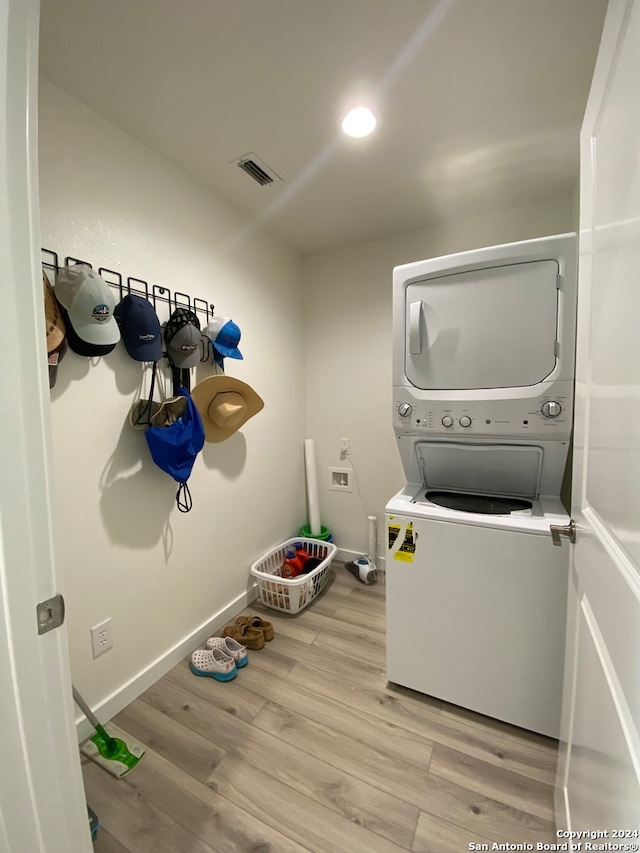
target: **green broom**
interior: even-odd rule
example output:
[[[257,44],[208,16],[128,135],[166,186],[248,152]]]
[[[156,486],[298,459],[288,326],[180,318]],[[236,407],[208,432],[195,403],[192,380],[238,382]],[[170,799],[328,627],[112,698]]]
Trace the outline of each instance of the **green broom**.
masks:
[[[119,735],[123,734],[112,725],[104,728],[73,685],[72,686],[74,700],[94,727],[96,731],[95,735],[83,743],[80,748],[83,753],[117,778],[121,778],[130,772],[140,761],[144,757],[145,749],[139,744],[134,744],[129,747]]]

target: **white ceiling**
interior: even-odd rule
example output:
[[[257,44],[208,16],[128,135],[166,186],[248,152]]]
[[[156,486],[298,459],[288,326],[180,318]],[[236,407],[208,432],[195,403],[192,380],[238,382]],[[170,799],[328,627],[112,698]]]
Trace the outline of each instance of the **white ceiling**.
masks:
[[[303,254],[436,225],[445,221],[570,195],[578,178],[578,137],[606,8],[606,0],[41,0],[41,70],[44,76],[107,118]],[[347,140],[337,131],[337,119],[347,108],[362,101],[374,106],[382,118],[378,132],[365,140]],[[283,180],[261,187],[231,162],[251,151]]]

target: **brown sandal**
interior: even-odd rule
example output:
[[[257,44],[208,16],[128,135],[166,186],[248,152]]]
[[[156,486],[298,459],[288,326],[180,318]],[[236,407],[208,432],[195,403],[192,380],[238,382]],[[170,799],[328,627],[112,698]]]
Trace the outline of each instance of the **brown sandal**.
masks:
[[[264,636],[265,641],[271,641],[274,637],[274,629],[272,623],[262,620],[262,618],[257,615],[250,615],[249,617],[243,616],[236,617],[236,625],[246,625],[262,631]]]
[[[244,624],[230,625],[225,627],[223,632],[224,636],[230,637],[250,649],[257,650],[261,649],[265,644],[265,639],[262,631]]]

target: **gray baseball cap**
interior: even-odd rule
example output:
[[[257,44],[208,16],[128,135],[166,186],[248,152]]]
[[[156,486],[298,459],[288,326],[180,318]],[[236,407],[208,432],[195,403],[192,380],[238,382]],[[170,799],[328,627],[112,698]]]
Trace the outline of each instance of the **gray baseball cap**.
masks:
[[[177,368],[189,368],[194,367],[200,362],[202,353],[201,345],[202,335],[199,319],[195,313],[186,308],[177,307],[165,325],[164,337],[167,348],[167,353]]]

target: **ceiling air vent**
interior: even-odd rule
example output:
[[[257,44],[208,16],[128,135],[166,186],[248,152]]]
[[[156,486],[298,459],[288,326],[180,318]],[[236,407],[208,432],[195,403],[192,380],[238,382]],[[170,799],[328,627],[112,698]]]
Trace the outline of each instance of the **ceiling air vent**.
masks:
[[[271,184],[276,180],[281,180],[279,176],[263,162],[253,154],[249,153],[232,162],[240,168],[261,186],[267,186]]]

